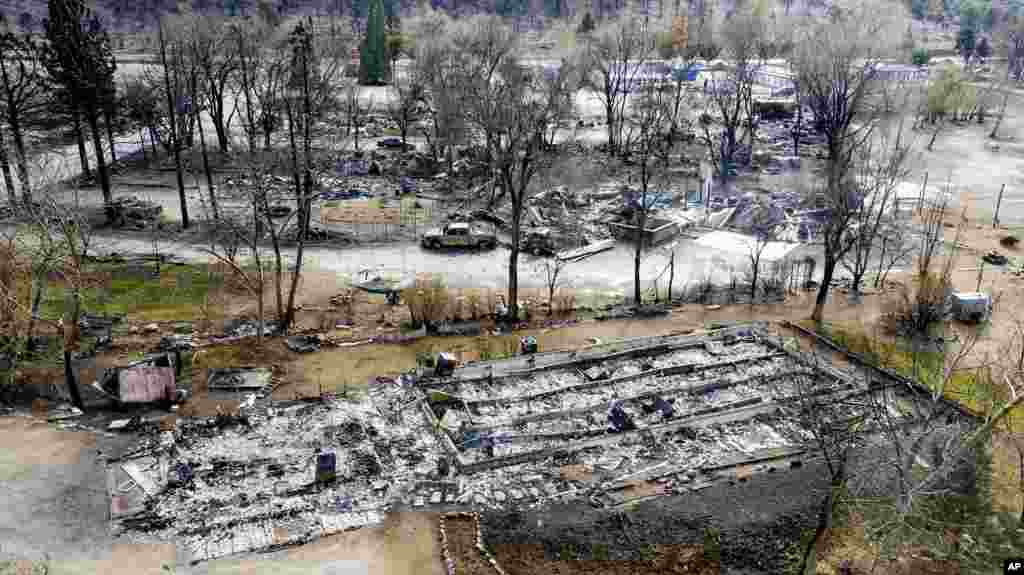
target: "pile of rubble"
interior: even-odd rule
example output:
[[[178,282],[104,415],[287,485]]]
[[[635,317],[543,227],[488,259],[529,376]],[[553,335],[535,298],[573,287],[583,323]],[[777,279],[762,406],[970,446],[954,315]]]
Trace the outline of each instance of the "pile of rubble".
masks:
[[[845,393],[855,389],[855,384],[831,372],[831,377],[811,369],[770,341],[743,334],[732,339],[670,338],[664,347],[633,351],[619,357],[504,376],[444,384],[428,398],[439,425],[451,439],[445,444],[470,478],[461,481],[458,502],[490,507],[538,505],[561,499],[588,499],[596,505],[616,504],[629,497],[622,488],[637,481],[656,481],[654,490],[663,493],[700,489],[719,479],[717,470],[747,465],[775,465],[803,455],[806,431],[796,428],[791,421],[772,418],[779,400],[795,393],[794,378],[813,377],[823,393]]]
[[[115,228],[129,228],[141,230],[150,229],[159,222],[163,207],[151,201],[141,200],[134,197],[120,197],[104,205],[104,213],[110,225]]]
[[[152,428],[132,454],[108,465],[112,518],[133,540],[176,540],[196,562],[241,552],[304,542],[323,535],[382,521],[392,505],[427,506],[521,507],[563,500],[588,500],[595,505],[614,505],[628,498],[623,487],[648,480],[658,493],[696,490],[720,479],[714,470],[802,456],[805,432],[770,416],[794,377],[820,377],[775,344],[739,327],[727,337],[671,336],[652,344],[631,343],[617,350],[582,352],[589,358],[577,360],[575,352],[545,369],[501,373],[499,377],[460,376],[437,379],[411,373],[397,378],[376,378],[361,401],[342,401],[326,395],[320,402],[273,402],[267,392],[274,382],[269,370],[222,370],[211,374],[210,390],[249,395],[237,412]],[[820,379],[823,394],[842,388],[841,378]],[[306,346],[325,342],[297,338],[288,345]],[[232,332],[249,329],[250,323],[241,323]]]
[[[407,406],[400,418],[385,418],[370,399],[359,402],[337,401],[272,406],[251,404],[239,419],[222,418],[183,424],[147,439],[133,458],[113,463],[108,469],[113,486],[112,517],[134,540],[173,539],[184,545],[194,561],[276,546],[299,543],[327,534],[382,521],[386,509],[419,481],[437,478],[439,460],[443,454],[418,411]],[[134,495],[134,506],[126,502]]]

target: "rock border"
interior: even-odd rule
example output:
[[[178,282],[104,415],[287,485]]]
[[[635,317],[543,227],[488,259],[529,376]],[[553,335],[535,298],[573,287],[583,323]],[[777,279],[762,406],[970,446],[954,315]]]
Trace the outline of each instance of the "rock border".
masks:
[[[475,543],[478,550],[487,560],[498,575],[509,575],[499,564],[491,552],[484,546],[481,527],[480,516],[478,512],[449,512],[441,514],[439,521],[439,526],[442,556],[445,562],[446,571],[448,575],[456,575],[457,571],[455,567],[455,563],[449,552],[447,538],[447,531],[445,525],[445,521],[449,519],[468,518],[472,520],[476,531],[476,539]]]

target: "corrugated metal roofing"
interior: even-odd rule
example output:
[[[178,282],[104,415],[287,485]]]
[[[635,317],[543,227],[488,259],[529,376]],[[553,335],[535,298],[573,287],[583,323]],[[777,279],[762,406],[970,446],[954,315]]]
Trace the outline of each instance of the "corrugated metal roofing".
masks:
[[[159,401],[173,398],[176,390],[174,369],[170,367],[134,367],[120,370],[118,374],[119,396],[121,401],[127,403],[145,403]]]

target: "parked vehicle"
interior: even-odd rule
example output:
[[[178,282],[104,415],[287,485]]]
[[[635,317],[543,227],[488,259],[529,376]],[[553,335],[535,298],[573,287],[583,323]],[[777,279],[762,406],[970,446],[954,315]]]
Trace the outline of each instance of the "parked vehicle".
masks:
[[[447,223],[443,228],[435,228],[427,231],[422,238],[422,245],[427,248],[438,249],[444,247],[459,247],[479,249],[494,249],[497,245],[497,239],[495,235],[474,227],[464,222]]]
[[[539,256],[553,256],[556,252],[550,228],[540,228],[527,231],[522,243],[522,247],[523,251]]]
[[[414,150],[415,146],[407,143],[403,144],[400,138],[389,137],[381,140],[377,143],[378,148],[409,150]]]

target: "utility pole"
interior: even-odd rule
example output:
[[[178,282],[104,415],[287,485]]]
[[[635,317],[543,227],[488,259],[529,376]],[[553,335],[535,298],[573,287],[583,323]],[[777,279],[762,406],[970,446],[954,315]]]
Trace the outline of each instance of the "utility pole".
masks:
[[[1002,199],[1005,188],[1005,182],[1001,187],[997,200],[997,203],[993,220],[993,228],[996,228],[998,226],[999,218],[999,213]]]
[[[928,172],[925,172],[924,182],[923,183],[920,194],[918,206],[918,210],[919,214],[923,214],[924,204],[924,198],[928,180]]]

